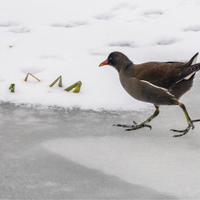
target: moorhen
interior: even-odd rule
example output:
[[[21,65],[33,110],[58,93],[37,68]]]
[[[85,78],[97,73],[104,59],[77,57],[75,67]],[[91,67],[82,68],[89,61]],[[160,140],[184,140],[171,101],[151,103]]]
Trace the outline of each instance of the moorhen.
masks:
[[[200,119],[195,120],[191,120],[184,104],[178,101],[180,97],[188,91],[189,91],[192,86],[195,74],[200,68],[200,63],[196,64],[198,53],[197,53],[187,62],[148,62],[140,64],[134,64],[127,56],[120,52],[112,52],[105,61],[98,66],[111,65],[118,71],[119,75],[120,81],[125,90],[133,97],[138,100],[145,102],[153,103],[156,109],[153,115],[146,120],[140,124],[138,124],[133,120],[134,125],[126,125],[116,124],[113,126],[123,127],[127,127],[126,131],[136,130],[145,127],[149,127],[151,130],[151,126],[147,124],[149,122],[159,114],[159,105],[179,105],[182,109],[186,117],[188,124],[187,128],[184,130],[180,130],[170,129],[175,132],[179,132],[182,134],[174,135],[174,137],[179,137],[185,135],[190,129],[194,129],[193,121],[194,122],[200,121]]]

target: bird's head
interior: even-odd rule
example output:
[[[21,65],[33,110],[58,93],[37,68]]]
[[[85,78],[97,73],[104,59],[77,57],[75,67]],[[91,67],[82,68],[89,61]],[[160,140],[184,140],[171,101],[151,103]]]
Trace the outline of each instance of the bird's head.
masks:
[[[106,65],[110,65],[114,67],[114,69],[115,67],[117,71],[121,71],[120,70],[125,68],[128,64],[132,63],[127,56],[120,52],[113,52],[109,54],[108,58],[99,65],[99,67],[102,66]]]

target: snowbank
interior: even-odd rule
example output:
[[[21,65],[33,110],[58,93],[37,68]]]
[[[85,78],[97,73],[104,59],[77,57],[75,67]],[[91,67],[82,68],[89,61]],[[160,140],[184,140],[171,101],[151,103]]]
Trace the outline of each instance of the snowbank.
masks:
[[[117,72],[109,66],[98,68],[99,63],[106,59],[109,53],[116,50],[125,53],[134,63],[139,63],[151,60],[162,61],[176,60],[183,61],[190,59],[199,49],[200,39],[199,34],[200,26],[197,20],[200,18],[200,2],[196,0],[148,0],[124,1],[120,0],[92,1],[46,0],[36,1],[32,0],[20,1],[2,0],[0,10],[0,32],[1,36],[0,41],[0,101],[7,102],[11,102],[16,104],[39,105],[44,107],[55,106],[67,108],[78,107],[82,109],[137,110],[146,109],[149,105],[135,100],[125,92],[119,82]],[[75,94],[71,92],[67,93],[63,89],[80,80],[83,83],[80,94]],[[56,85],[50,89],[49,85],[62,74],[63,82],[63,86],[61,89]],[[23,81],[28,72],[32,73],[42,81],[40,82],[30,77],[27,83]],[[8,89],[11,83],[15,83],[15,93],[11,93]]]

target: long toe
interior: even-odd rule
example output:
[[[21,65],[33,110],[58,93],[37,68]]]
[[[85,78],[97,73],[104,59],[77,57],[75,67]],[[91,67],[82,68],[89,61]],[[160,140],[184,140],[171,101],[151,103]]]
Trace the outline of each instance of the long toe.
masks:
[[[114,126],[128,128],[132,128],[136,126],[134,125],[129,125],[117,124],[112,125]]]
[[[145,127],[149,127],[150,129],[153,128],[149,125],[144,124],[136,125],[128,125],[118,124],[114,124],[113,126],[126,128],[128,128],[124,130],[126,131],[130,131],[139,129]]]
[[[190,123],[187,128],[184,130],[178,130],[172,129],[169,131],[178,132],[182,134],[175,135],[172,137],[179,137],[183,136],[188,133],[191,127]]]
[[[190,120],[193,122],[200,122],[200,119],[195,119],[197,120]]]
[[[151,131],[152,127],[151,125],[144,124],[140,124],[138,125],[134,125],[130,127],[132,128],[125,129],[125,131],[129,131],[136,130],[141,128],[146,127],[150,128]]]
[[[180,137],[185,135],[188,131],[184,132],[181,134],[175,135],[172,137]]]
[[[152,127],[151,125],[143,124],[142,127],[146,127],[150,128],[151,131]]]

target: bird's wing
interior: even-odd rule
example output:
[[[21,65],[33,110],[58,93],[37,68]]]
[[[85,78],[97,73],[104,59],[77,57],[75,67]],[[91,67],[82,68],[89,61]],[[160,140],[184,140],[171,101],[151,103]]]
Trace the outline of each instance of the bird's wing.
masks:
[[[189,76],[199,70],[199,66],[198,68],[197,65],[200,66],[200,64],[193,64],[197,58],[198,53],[197,52],[187,63],[181,62],[150,62],[137,65],[134,65],[134,74],[131,75],[141,80],[144,80],[149,82],[157,86],[162,87],[168,89],[175,84],[183,79],[188,78],[186,77],[190,78]]]

